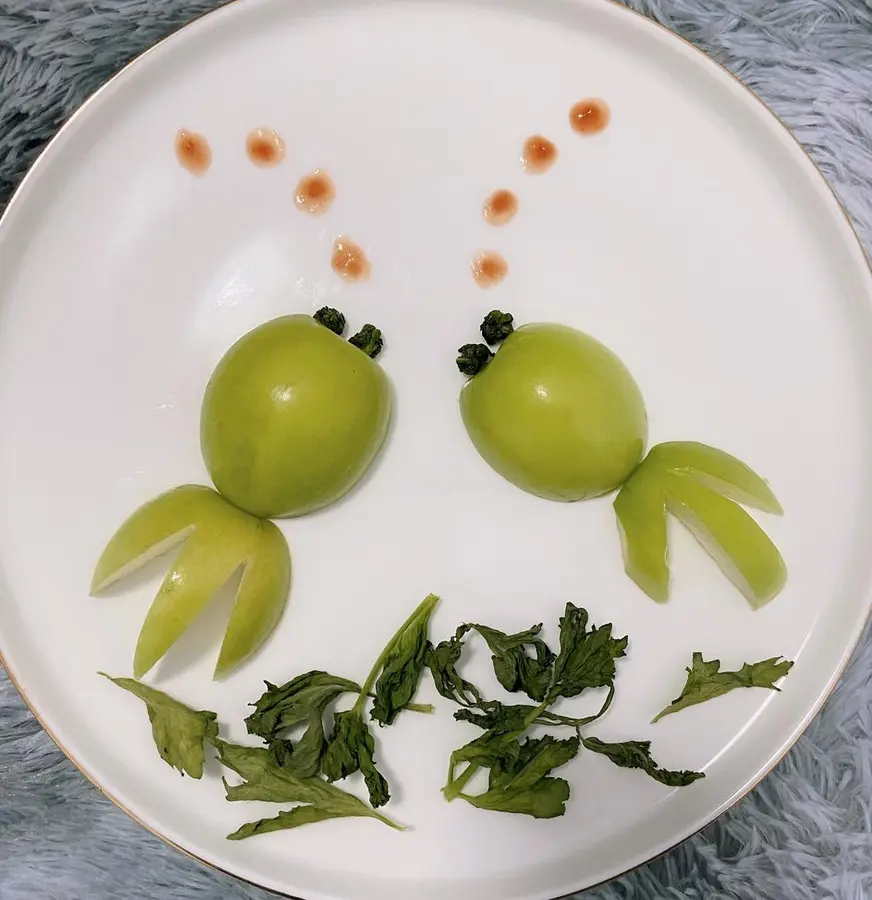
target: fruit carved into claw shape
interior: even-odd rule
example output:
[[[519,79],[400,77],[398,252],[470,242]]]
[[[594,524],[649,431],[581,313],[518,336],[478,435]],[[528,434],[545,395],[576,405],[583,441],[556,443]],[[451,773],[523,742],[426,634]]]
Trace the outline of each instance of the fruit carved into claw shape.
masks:
[[[98,561],[92,583],[91,593],[96,595],[162,553],[180,547],[141,628],[134,656],[134,677],[141,678],[155,665],[202,611],[214,595],[239,569],[243,570],[215,669],[216,678],[230,672],[257,650],[275,626],[285,606],[290,582],[291,566],[289,550],[281,531],[270,521],[257,518],[236,508],[209,487],[189,485],[173,489],[142,505],[117,530]]]
[[[613,353],[588,335],[563,325],[533,324],[514,329],[512,316],[495,309],[485,317],[480,330],[487,344],[501,344],[495,353],[482,343],[461,346],[456,364],[463,374],[470,376],[460,393],[460,412],[468,433],[480,456],[503,477],[524,490],[550,500],[578,501],[620,489],[614,503],[621,540],[625,571],[648,596],[661,603],[668,599],[669,577],[666,517],[668,511],[690,530],[755,610],[774,598],[786,582],[786,567],[778,550],[756,522],[739,504],[780,515],[781,506],[767,483],[742,462],[721,450],[696,442],[668,442],[654,446],[643,460],[647,433],[647,417],[641,394],[629,371]]]
[[[382,447],[390,420],[391,394],[387,378],[373,359],[382,348],[381,332],[369,324],[347,341],[342,338],[346,318],[326,307],[313,316],[293,315],[271,320],[240,338],[219,362],[205,392],[201,415],[201,448],[216,489],[190,484],[170,490],[140,507],[122,524],[100,556],[90,590],[96,595],[162,553],[179,550],[148,613],[137,642],[133,669],[138,679],[149,671],[194,621],[221,587],[241,569],[241,578],[215,669],[216,678],[236,668],[259,648],[277,624],[287,601],[291,566],[286,538],[269,517],[302,515],[327,506],[344,496],[362,478]]]
[[[738,503],[779,514],[781,507],[767,483],[737,459],[715,448],[695,442],[675,442],[655,446],[620,491],[614,503],[621,534],[625,572],[653,599],[661,603],[668,599],[669,572],[666,533],[666,513],[671,513],[695,536],[753,608],[759,608],[774,598],[786,582],[786,567],[779,551],[753,518]]]

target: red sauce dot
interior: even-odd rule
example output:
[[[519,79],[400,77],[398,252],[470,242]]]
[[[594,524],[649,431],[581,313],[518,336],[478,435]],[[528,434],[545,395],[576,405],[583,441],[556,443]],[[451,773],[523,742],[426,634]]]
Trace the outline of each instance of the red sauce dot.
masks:
[[[295,202],[300,210],[313,215],[320,215],[327,211],[335,198],[336,193],[334,184],[327,174],[319,170],[315,171],[301,179],[296,189]]]
[[[271,167],[279,164],[285,156],[285,141],[272,129],[259,128],[250,132],[246,140],[246,151],[249,158],[254,164],[260,167]]]
[[[182,167],[197,176],[203,175],[211,165],[212,153],[208,142],[204,136],[181,128],[176,135],[175,148],[177,158]]]
[[[516,196],[509,190],[501,189],[494,192],[485,202],[483,206],[483,217],[490,224],[497,226],[505,225],[514,217],[518,210],[518,202]]]
[[[334,242],[333,252],[331,260],[331,266],[336,274],[345,280],[353,282],[365,281],[370,276],[371,264],[362,247],[346,237],[340,236]]]
[[[533,174],[543,173],[552,167],[558,156],[558,151],[555,144],[541,135],[533,135],[525,141],[521,158],[524,169]]]
[[[508,273],[508,263],[500,254],[494,251],[480,251],[471,262],[472,275],[477,284],[483,288],[490,288],[500,283]]]
[[[604,101],[598,98],[586,98],[575,104],[571,109],[569,115],[570,126],[579,134],[590,136],[601,132],[608,126],[611,116],[610,108]]]

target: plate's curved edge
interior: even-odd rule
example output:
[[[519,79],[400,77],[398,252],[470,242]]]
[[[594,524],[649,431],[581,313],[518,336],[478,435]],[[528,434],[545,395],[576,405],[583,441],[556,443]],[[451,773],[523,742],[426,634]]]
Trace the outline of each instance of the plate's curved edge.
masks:
[[[726,76],[733,87],[750,96],[752,103],[774,123],[809,165],[841,215],[845,238],[849,236],[858,262],[862,261],[872,285],[872,262],[864,249],[847,209],[813,158],[784,122],[756,93],[732,72],[690,41],[659,22],[617,0],[569,0],[573,3],[603,2],[620,13],[631,14],[641,27],[651,27],[664,37],[675,41],[719,77]],[[793,733],[760,772],[754,781],[728,799],[706,819],[677,841],[622,871],[579,890],[589,891],[622,877],[661,858],[699,833],[753,792],[784,759],[832,695],[847,669],[872,618],[872,596],[867,601],[866,615],[825,687]],[[202,25],[203,20],[222,15],[239,5],[238,0],[224,0],[214,9],[201,13],[160,40],[124,65],[79,106],[49,141],[33,162],[15,189],[0,217],[0,235],[7,219],[19,205],[29,183],[36,178],[55,147],[78,122],[136,66],[164,49],[165,45],[183,37],[185,32]],[[146,822],[111,793],[69,752],[38,711],[9,664],[0,646],[0,664],[30,712],[43,730],[79,772],[119,809],[148,832],[191,859],[216,871],[288,900],[301,900],[293,895],[230,871],[184,847]],[[563,900],[578,893],[576,889],[550,899]]]
[[[18,692],[31,714],[52,741],[82,776],[115,806],[138,825],[163,842],[191,859],[216,871],[287,900],[303,900],[292,895],[281,892],[224,869],[215,863],[202,858],[162,833],[146,822],[99,783],[74,757],[64,746],[45,721],[29,698],[7,663],[0,648],[0,665],[6,673],[10,682]]]

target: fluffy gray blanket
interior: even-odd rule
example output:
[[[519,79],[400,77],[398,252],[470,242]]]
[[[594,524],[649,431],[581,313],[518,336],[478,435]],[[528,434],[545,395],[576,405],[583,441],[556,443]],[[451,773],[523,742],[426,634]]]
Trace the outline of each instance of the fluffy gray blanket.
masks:
[[[872,645],[866,640],[836,693],[788,757],[760,788],[708,829],[662,859],[588,895],[595,900],[861,900],[872,895]],[[872,246],[872,0],[630,0],[634,6],[690,39],[735,72],[776,111],[815,157],[852,216],[868,251]],[[104,898],[212,900],[265,900],[269,895],[200,866],[166,846],[131,821],[84,780],[42,732],[0,672],[0,900],[100,900]],[[0,0],[0,203],[4,203],[33,158],[75,107],[125,62],[179,26],[216,4],[215,0]]]

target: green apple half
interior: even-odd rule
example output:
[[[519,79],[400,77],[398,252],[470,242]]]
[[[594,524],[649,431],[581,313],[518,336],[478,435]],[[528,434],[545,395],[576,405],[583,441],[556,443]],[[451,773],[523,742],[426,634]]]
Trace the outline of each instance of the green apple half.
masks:
[[[359,481],[382,447],[390,420],[391,396],[389,382],[381,367],[360,349],[307,315],[291,315],[274,319],[246,334],[230,348],[217,366],[206,389],[201,412],[201,448],[208,471],[217,490],[238,507],[254,515],[266,518],[300,516],[333,504]]]
[[[218,678],[236,668],[258,649],[276,625],[285,606],[290,584],[291,563],[288,546],[282,533],[271,521],[259,519],[238,509],[207,486],[187,485],[175,488],[142,505],[118,529],[99,558],[92,580],[91,595],[99,594],[161,554],[180,547],[141,628],[134,656],[134,676],[141,679],[163,656],[200,613],[216,593],[241,568],[242,574],[214,673]]]
[[[647,436],[647,418],[641,392],[626,367],[610,350],[590,336],[567,326],[546,323],[524,325],[507,336],[491,361],[464,385],[459,399],[462,418],[472,442],[485,461],[504,478],[524,490],[550,500],[577,501],[610,492],[626,480],[643,455]]]
[[[621,489],[614,502],[621,538],[625,572],[648,596],[661,603],[668,599],[669,577],[666,514],[671,513],[689,529],[755,610],[774,598],[786,584],[787,570],[781,554],[760,526],[738,503],[776,514],[783,511],[768,484],[741,461],[715,448],[695,442],[673,442],[655,446]]]

